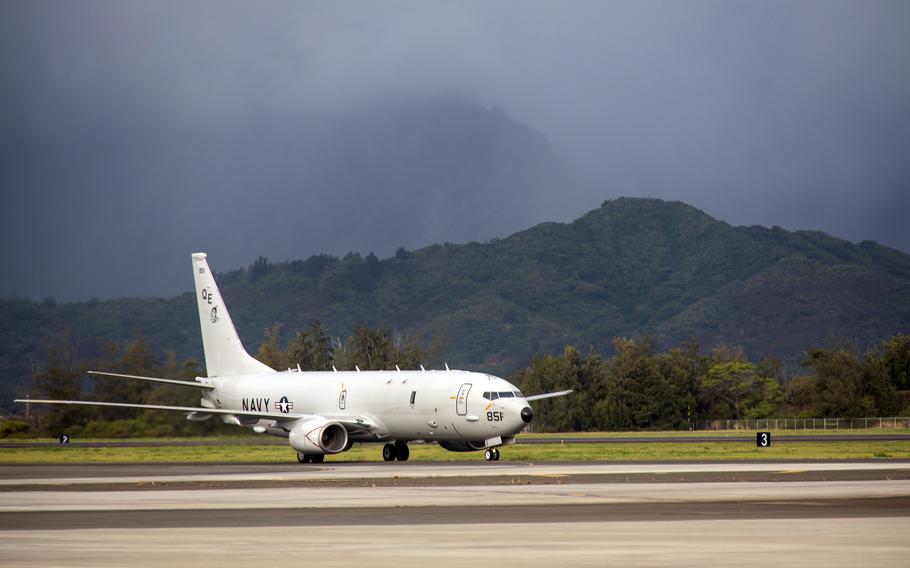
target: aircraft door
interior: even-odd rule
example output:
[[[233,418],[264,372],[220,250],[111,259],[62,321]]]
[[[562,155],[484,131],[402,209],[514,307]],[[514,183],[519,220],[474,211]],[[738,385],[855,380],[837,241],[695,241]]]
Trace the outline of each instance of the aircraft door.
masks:
[[[472,385],[471,383],[464,383],[459,389],[456,398],[456,415],[463,416],[467,414],[467,398]]]

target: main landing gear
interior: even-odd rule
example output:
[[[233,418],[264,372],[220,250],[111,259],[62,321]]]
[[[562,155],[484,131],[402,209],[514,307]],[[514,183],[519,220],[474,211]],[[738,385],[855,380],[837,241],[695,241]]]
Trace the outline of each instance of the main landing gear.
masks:
[[[383,447],[382,454],[384,461],[407,461],[409,457],[409,449],[406,442],[396,442],[394,443],[386,443]]]
[[[323,463],[324,459],[324,454],[306,454],[297,452],[297,459],[299,463]]]
[[[485,450],[484,457],[486,461],[499,461],[500,457],[500,453],[498,448],[489,448]]]

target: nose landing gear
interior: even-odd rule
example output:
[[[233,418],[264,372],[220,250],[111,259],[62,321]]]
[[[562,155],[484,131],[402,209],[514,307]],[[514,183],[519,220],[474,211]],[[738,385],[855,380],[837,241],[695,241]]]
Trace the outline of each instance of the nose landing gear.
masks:
[[[485,450],[484,457],[486,461],[499,461],[500,457],[500,453],[498,448],[489,448]]]

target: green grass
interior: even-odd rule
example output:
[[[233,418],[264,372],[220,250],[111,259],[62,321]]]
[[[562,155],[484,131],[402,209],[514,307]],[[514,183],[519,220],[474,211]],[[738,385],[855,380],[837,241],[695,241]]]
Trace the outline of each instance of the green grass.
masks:
[[[598,438],[631,438],[674,437],[686,438],[699,437],[729,437],[733,438],[754,436],[757,430],[723,430],[721,431],[651,431],[531,433],[520,434],[517,438],[550,438],[556,441],[560,439]],[[214,444],[229,444],[233,442],[240,444],[283,444],[280,439],[253,434],[182,437],[93,438],[73,438],[75,442],[108,443],[148,442],[164,443],[175,442],[210,442]],[[867,435],[910,435],[910,428],[870,428],[849,430],[769,430],[772,434],[772,439],[776,436],[815,436],[836,435],[840,436]],[[3,444],[57,443],[57,438],[17,438],[0,439]]]
[[[187,442],[199,442],[217,444],[247,444],[251,443],[265,445],[272,443],[286,443],[286,441],[276,437],[248,433],[250,434],[230,435],[193,436],[179,437],[141,437],[119,438],[85,438],[79,437],[71,438],[71,442],[84,443],[130,443],[134,442],[163,444],[176,442],[180,443]],[[43,443],[58,444],[58,438],[34,437],[32,438],[6,438],[0,439],[0,443],[7,444],[21,444],[25,445],[37,443]]]
[[[717,443],[544,444],[513,445],[502,448],[502,459],[526,461],[581,460],[641,461],[654,460],[842,459],[880,459],[897,458],[910,459],[910,442],[820,442],[778,443],[764,449],[756,448],[754,444],[741,442]],[[286,445],[231,445],[192,447],[126,447],[88,448],[71,445],[34,448],[0,448],[0,464],[31,463],[198,462],[294,462],[295,452]],[[437,460],[460,460],[483,461],[481,452],[456,453],[446,451],[436,445],[411,444],[411,459],[416,461]],[[381,461],[379,444],[357,444],[349,452],[327,457],[327,461]]]
[[[523,437],[563,439],[592,438],[639,438],[662,437],[680,437],[684,438],[699,437],[733,437],[754,436],[758,429],[751,430],[687,431],[640,431],[618,432],[573,432],[551,433],[527,433],[519,435],[519,439]],[[910,429],[904,428],[868,428],[870,429],[810,430],[800,430],[768,429],[772,433],[772,437],[777,436],[817,436],[836,435],[840,436],[865,435],[910,435]]]

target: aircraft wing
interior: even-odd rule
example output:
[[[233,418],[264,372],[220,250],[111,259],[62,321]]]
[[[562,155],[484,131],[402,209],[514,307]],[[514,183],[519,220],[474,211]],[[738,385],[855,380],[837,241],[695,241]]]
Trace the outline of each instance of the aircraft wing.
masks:
[[[261,412],[233,409],[158,405],[88,401],[55,400],[35,399],[15,399],[14,403],[45,404],[91,406],[129,408],[148,410],[159,410],[181,412],[196,416],[209,415],[230,415],[272,420],[289,421],[312,418],[317,415],[293,413]],[[351,433],[358,433],[370,431],[377,425],[373,421],[365,417],[347,416],[319,415],[322,417],[339,423]]]
[[[340,423],[350,433],[354,434],[371,431],[377,425],[374,420],[365,417],[334,415],[328,415],[322,414],[321,416],[329,420]]]
[[[524,397],[528,402],[532,401],[555,397],[564,396],[569,394],[574,391],[570,388],[569,390],[533,395]]]
[[[193,413],[198,414],[247,416],[246,417],[284,421],[311,418],[312,415],[289,413],[246,411],[238,409],[233,409],[155,405],[128,403],[122,403],[87,401],[51,400],[30,399],[15,399],[14,403],[71,405],[130,408],[148,410],[160,410]]]

